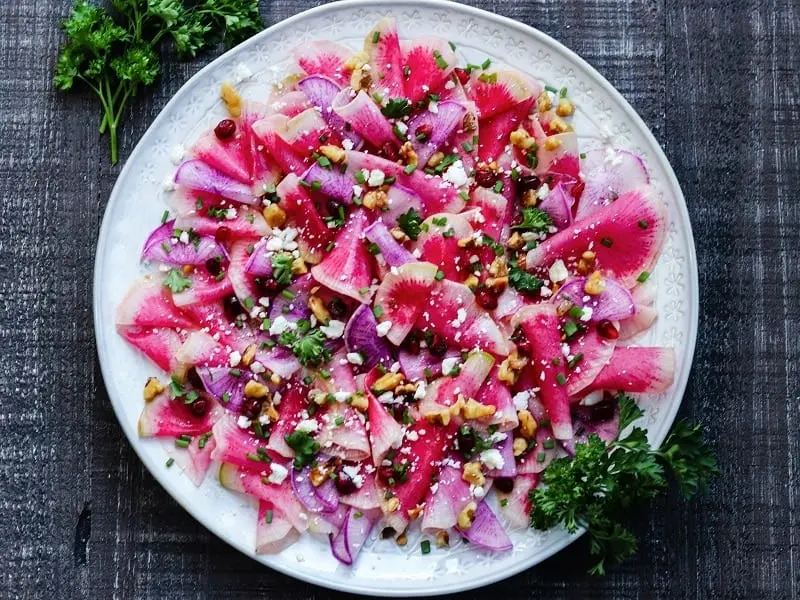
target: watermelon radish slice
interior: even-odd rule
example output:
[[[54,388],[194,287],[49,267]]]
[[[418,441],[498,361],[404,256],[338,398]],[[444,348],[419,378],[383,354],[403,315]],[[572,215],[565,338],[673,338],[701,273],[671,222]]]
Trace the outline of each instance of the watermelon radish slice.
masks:
[[[357,509],[366,510],[379,508],[380,504],[375,483],[375,477],[372,473],[362,472],[363,480],[361,487],[351,494],[340,496],[341,505],[350,506]]]
[[[270,277],[274,271],[271,262],[271,252],[267,251],[266,244],[266,238],[253,245],[253,250],[248,258],[244,268],[244,272],[253,277]]]
[[[425,413],[449,407],[456,403],[458,396],[462,395],[468,399],[474,397],[489,374],[495,362],[492,356],[484,352],[475,352],[470,355],[463,364],[458,375],[438,378],[427,387],[426,394],[420,405],[420,410]]]
[[[525,298],[511,287],[507,287],[498,297],[498,305],[494,312],[495,318],[501,320],[506,318],[514,314],[526,304]]]
[[[212,303],[227,297],[233,294],[233,287],[229,278],[225,277],[219,279],[210,275],[204,270],[196,270],[187,276],[191,281],[190,286],[180,292],[172,294],[172,300],[177,307],[182,307],[193,304],[204,303]]]
[[[524,122],[532,108],[534,101],[533,97],[521,101],[511,106],[506,110],[488,118],[483,117],[479,123],[479,139],[478,156],[481,161],[490,162],[499,158],[504,152],[509,143],[509,135]]]
[[[365,237],[380,249],[380,255],[390,267],[398,267],[415,260],[412,254],[396,241],[387,228],[382,220],[377,220],[365,230]]]
[[[467,217],[462,214],[439,213],[430,216],[423,222],[422,231],[413,245],[414,250],[423,260],[433,264],[444,273],[445,278],[456,281],[463,281],[471,270],[470,256],[471,252],[465,248],[458,247],[459,240],[471,237],[474,232]]]
[[[434,532],[455,527],[458,515],[465,506],[472,500],[473,496],[470,490],[470,485],[462,479],[462,470],[447,463],[441,467],[438,476],[438,482],[434,484],[428,492],[426,499],[421,526],[423,532]],[[450,463],[461,464],[451,459]]]
[[[214,235],[221,227],[225,227],[232,239],[239,239],[243,238],[250,239],[258,238],[270,234],[270,229],[267,225],[260,211],[242,205],[235,208],[231,207],[225,207],[225,216],[221,218],[204,215],[192,214],[177,217],[175,221],[175,227],[187,231],[191,230],[200,235]]]
[[[495,365],[485,382],[474,395],[476,401],[487,406],[494,406],[496,410],[488,422],[489,425],[496,425],[500,432],[511,431],[517,427],[519,423],[511,393],[508,387],[498,379],[498,365]]]
[[[314,108],[309,108],[286,121],[284,127],[278,133],[299,155],[307,155],[316,151],[322,144],[321,139],[327,139],[329,143],[336,144],[338,140],[333,135],[332,131],[319,112]]]
[[[590,327],[585,334],[570,344],[570,355],[576,360],[580,357],[576,367],[570,371],[567,384],[567,393],[572,396],[576,395],[594,381],[598,374],[608,363],[614,351],[615,341],[606,339],[599,335],[596,328]]]
[[[581,167],[584,175],[585,185],[576,213],[576,220],[580,220],[588,217],[623,194],[647,185],[650,179],[647,169],[640,157],[626,150],[607,148],[596,148],[585,153],[585,158],[581,160]]]
[[[300,184],[300,179],[294,175],[287,175],[277,187],[277,193],[281,200],[280,205],[287,214],[289,220],[300,232],[301,249],[307,262],[318,263],[322,258],[324,250],[333,239],[334,233],[323,220],[306,191]]]
[[[175,175],[175,183],[180,186],[196,192],[202,192],[243,204],[253,205],[258,203],[258,197],[250,185],[238,181],[199,160],[190,160],[181,164]]]
[[[349,82],[350,70],[345,67],[345,63],[352,54],[351,50],[335,42],[324,40],[315,40],[294,48],[291,53],[298,66],[308,75],[320,75],[331,79],[342,85]]]
[[[183,342],[182,336],[172,329],[160,328],[147,328],[136,326],[118,326],[117,331],[126,341],[146,355],[153,363],[166,372],[178,372],[182,370],[183,366],[177,356]]]
[[[174,220],[166,222],[151,233],[146,242],[142,254],[142,258],[172,265],[201,265],[212,259],[227,260],[227,253],[224,247],[211,236],[197,236],[192,232],[184,236],[185,242],[178,238],[183,234],[175,231]]]
[[[232,414],[226,414],[213,425],[213,434],[217,444],[212,456],[214,460],[235,465],[241,470],[255,473],[270,472],[270,466],[273,461],[281,463],[283,459],[277,454],[268,452],[266,439],[257,436],[250,430],[238,426],[236,419]]]
[[[457,59],[448,41],[434,36],[425,37],[400,43],[402,54],[402,65],[407,66],[404,75],[404,84],[405,96],[413,104],[423,100],[428,97],[429,93],[439,91],[451,75],[457,63]]]
[[[220,416],[220,408],[214,404],[212,409],[202,416],[195,415],[187,404],[180,398],[171,399],[169,391],[165,390],[151,401],[146,403],[138,422],[138,432],[141,437],[177,437],[183,435],[195,436],[203,434],[211,430],[214,423]]]
[[[570,170],[570,176],[562,179],[574,181],[578,174],[575,170],[578,164],[578,140],[575,132],[566,132],[547,136],[537,141],[539,146],[537,153],[538,162],[534,172],[540,175],[544,175],[554,173],[560,170]],[[549,145],[553,149],[548,149]]]
[[[487,119],[493,116],[510,110],[521,102],[535,99],[543,89],[535,82],[517,71],[501,70],[492,72],[484,71],[480,74],[474,73],[466,87],[467,94],[476,105],[480,119]]]
[[[164,286],[164,281],[162,277],[151,278],[149,275],[136,280],[116,310],[115,322],[118,327],[136,326],[140,328],[170,328],[193,329],[197,328],[196,323],[181,311],[171,302],[169,289]]]
[[[619,338],[622,340],[633,340],[648,330],[656,320],[658,314],[656,310],[649,306],[645,305],[636,305],[635,312],[631,317],[624,319],[619,322]]]
[[[460,530],[462,534],[469,542],[477,547],[493,551],[505,551],[509,550],[514,546],[494,513],[485,501],[481,501],[478,505],[475,515],[474,521],[468,529]]]
[[[301,174],[307,167],[302,158],[284,138],[289,135],[288,128],[290,118],[284,115],[277,114],[255,122],[252,127],[254,135],[260,140],[269,155],[284,173]]]
[[[565,440],[560,443],[570,455],[575,455],[575,444],[580,443],[586,443],[591,434],[596,434],[603,442],[610,442],[616,439],[619,433],[619,407],[616,401],[607,400],[592,406],[585,406],[575,405],[572,409],[576,432],[576,437],[570,440]]]
[[[554,435],[550,426],[540,424],[541,420],[547,418],[548,414],[543,409],[541,415],[537,417],[536,411],[532,410],[534,417],[539,423],[536,431],[535,438],[536,444],[534,448],[522,456],[517,465],[518,474],[535,474],[543,472],[552,461],[564,452],[559,450],[560,446],[557,444],[553,444]]]
[[[483,187],[476,187],[472,193],[468,207],[471,213],[477,208],[477,217],[470,223],[475,230],[480,230],[499,242],[506,239],[510,222],[506,222],[505,216],[507,212],[508,199],[503,196]]]
[[[364,50],[369,58],[370,72],[372,76],[374,90],[382,96],[394,98],[404,96],[403,61],[395,19],[391,17],[385,17],[378,21],[373,29],[367,34],[364,44]]]
[[[302,414],[307,405],[306,395],[307,391],[305,387],[297,383],[291,383],[283,390],[281,400],[278,406],[279,420],[273,424],[267,448],[287,458],[294,458],[294,452],[288,445],[284,439],[286,435],[294,431],[296,426],[302,418]]]
[[[350,88],[344,88],[333,100],[332,107],[338,117],[350,124],[353,130],[362,137],[367,140],[377,148],[381,148],[385,143],[393,147],[399,147],[400,141],[393,131],[392,125],[385,116],[381,113],[380,109],[375,103],[364,91],[360,91],[354,95]]]
[[[553,225],[560,229],[567,227],[573,222],[572,213],[572,206],[574,202],[574,196],[567,189],[564,183],[559,182],[536,207],[544,211],[550,215]]]
[[[443,357],[436,357],[427,350],[421,350],[417,355],[403,350],[398,351],[398,360],[401,366],[401,369],[407,379],[411,381],[420,381],[440,375],[442,370],[442,361],[447,358],[451,358],[460,357],[461,353],[455,350],[448,350]]]
[[[518,474],[514,480],[514,486],[511,494],[505,494],[498,491],[498,496],[501,501],[498,514],[505,518],[512,527],[529,527],[531,504],[529,498],[530,492],[537,487],[540,477],[538,474]],[[505,503],[501,502],[506,499]]]
[[[344,460],[358,462],[368,459],[371,455],[371,448],[363,420],[359,413],[349,405],[342,403],[334,403],[322,417],[323,424],[320,432],[315,440],[325,449],[326,454],[340,458]]]
[[[281,114],[291,118],[312,107],[312,104],[306,94],[301,91],[293,91],[284,94],[270,104],[271,112]],[[338,92],[338,86],[336,88]]]
[[[276,554],[291,546],[300,538],[300,534],[280,512],[276,512],[273,503],[261,500],[259,504],[258,518],[256,530],[256,554]]]
[[[228,353],[223,346],[210,335],[203,331],[193,331],[186,336],[184,343],[178,349],[176,355],[177,362],[184,365],[195,365],[199,367],[221,367],[227,365],[229,361]]]
[[[387,193],[389,201],[388,210],[382,213],[382,220],[386,223],[391,224],[395,224],[399,216],[407,213],[411,208],[420,214],[423,209],[423,204],[420,195],[414,191],[399,184],[393,184],[389,189]]]
[[[213,131],[209,131],[199,138],[189,152],[190,156],[205,165],[210,169],[238,182],[249,185],[251,181],[251,170],[249,166],[251,149],[248,138],[242,132],[238,125],[236,135],[226,140],[220,140]]]
[[[270,305],[269,318],[273,321],[281,316],[290,321],[295,322],[300,319],[308,319],[311,314],[308,304],[311,294],[311,289],[316,285],[311,275],[304,275],[294,280],[287,288],[288,294],[281,294],[273,298]]]
[[[363,304],[355,310],[345,328],[344,337],[347,353],[356,353],[361,356],[363,369],[368,370],[378,364],[391,365],[391,349],[384,339],[377,334],[377,322],[372,310],[369,305]]]
[[[527,254],[526,262],[528,271],[549,267],[558,258],[566,261],[573,260],[589,247],[596,253],[596,265],[603,273],[615,278],[622,287],[632,286],[643,272],[649,272],[655,264],[666,234],[666,207],[654,194],[636,190],[622,195],[614,202],[598,210],[588,219],[578,222],[548,238]]]
[[[314,107],[318,108],[323,118],[342,140],[346,139],[353,143],[353,147],[359,148],[364,140],[333,110],[333,100],[339,93],[342,87],[334,81],[324,76],[316,75],[304,79],[298,82],[298,86]]]
[[[228,269],[228,276],[230,280],[235,294],[243,307],[252,309],[257,302],[261,295],[255,282],[252,276],[246,272],[246,266],[251,256],[253,246],[246,241],[239,240],[232,244],[230,250],[230,263]]]
[[[618,346],[614,351],[609,362],[598,374],[592,382],[584,391],[588,393],[595,390],[608,390],[643,393],[658,393],[666,391],[673,384],[675,372],[675,353],[673,348],[649,347],[630,347]]]
[[[348,150],[347,155],[348,173],[355,175],[356,171],[381,171],[387,177],[394,177],[399,185],[408,190],[413,190],[422,200],[422,215],[426,216],[441,212],[452,212],[460,210],[463,206],[464,202],[455,188],[449,185],[443,185],[442,180],[433,176],[428,176],[418,169],[408,174],[402,165],[374,155]]]
[[[311,272],[314,279],[329,289],[344,296],[352,298],[360,302],[369,302],[369,296],[362,291],[369,288],[371,283],[370,256],[363,241],[364,231],[368,223],[367,217],[363,211],[358,210],[353,212],[336,240],[335,246],[325,257],[321,263],[312,267]]]
[[[569,397],[567,391],[567,373],[561,347],[561,336],[559,319],[554,306],[547,304],[539,304],[523,308],[512,320],[512,327],[521,326],[530,343],[530,364],[525,368],[533,370],[534,380],[539,382],[541,398],[548,415],[554,435],[558,439],[570,439],[573,435],[573,431],[569,407]]]
[[[373,369],[367,375],[364,381],[365,394],[368,400],[368,417],[370,425],[369,434],[374,466],[380,466],[382,461],[391,448],[399,447],[403,439],[404,430],[389,413],[384,405],[377,400],[371,390],[373,384],[382,375],[377,369]]]
[[[605,280],[605,289],[600,295],[588,296],[585,291],[587,278],[577,278],[563,285],[553,299],[554,305],[559,306],[563,303],[583,308],[586,315],[586,309],[592,312],[587,320],[595,322],[603,320],[610,320],[615,321],[627,318],[635,314],[635,306],[631,293],[610,278]]]
[[[395,271],[387,274],[376,292],[375,299],[375,308],[380,307],[380,318],[381,323],[387,322],[392,323],[385,337],[395,345],[400,345],[413,327],[419,316],[428,295],[433,286],[437,270],[436,266],[425,262],[405,263]]]
[[[207,433],[200,436],[193,437],[188,447],[184,449],[178,448],[171,441],[165,444],[167,453],[174,459],[176,464],[190,480],[195,486],[199,487],[203,482],[212,462],[211,455],[216,446],[216,442],[211,434]]]
[[[460,127],[467,110],[465,106],[452,100],[435,103],[426,110],[415,115],[408,123],[408,135],[417,154],[420,165],[426,165],[431,156],[442,147],[456,129]],[[431,131],[426,135],[420,135],[421,127]]]
[[[655,301],[657,293],[657,288],[651,279],[643,283],[639,283],[630,290],[634,303],[638,306],[642,305],[647,306],[651,306]]]

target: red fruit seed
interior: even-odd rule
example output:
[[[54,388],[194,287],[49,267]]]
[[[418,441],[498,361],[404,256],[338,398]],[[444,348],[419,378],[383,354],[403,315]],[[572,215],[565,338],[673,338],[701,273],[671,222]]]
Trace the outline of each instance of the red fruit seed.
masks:
[[[487,288],[481,288],[476,291],[476,302],[483,308],[487,310],[494,310],[498,305],[497,296],[492,291]]]
[[[490,169],[486,167],[481,167],[476,170],[475,177],[476,184],[482,187],[490,188],[495,184],[496,180],[496,174]]]
[[[224,119],[218,123],[214,130],[215,134],[218,139],[223,140],[227,139],[233,136],[236,130],[236,126],[235,122],[231,119]]]
[[[607,319],[603,319],[597,323],[596,327],[599,335],[605,339],[614,340],[618,339],[619,335],[619,332],[611,321]]]
[[[470,80],[470,76],[468,72],[464,69],[460,68],[455,68],[454,72],[457,77],[462,85],[466,85]]]

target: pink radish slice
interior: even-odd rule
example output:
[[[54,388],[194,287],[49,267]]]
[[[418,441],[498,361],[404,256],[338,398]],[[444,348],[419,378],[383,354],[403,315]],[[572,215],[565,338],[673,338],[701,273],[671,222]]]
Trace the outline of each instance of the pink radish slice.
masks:
[[[363,241],[364,231],[369,221],[362,210],[354,211],[337,238],[335,246],[325,257],[321,263],[312,267],[311,273],[315,280],[329,289],[363,303],[369,301],[369,295],[362,292],[365,288],[369,288],[371,284],[370,256]]]
[[[146,355],[153,363],[166,372],[179,372],[183,366],[177,358],[177,354],[182,344],[182,338],[176,331],[164,328],[145,328],[137,326],[117,326],[117,331],[126,341]]]
[[[191,412],[191,408],[180,398],[171,399],[169,391],[164,391],[152,400],[146,403],[138,422],[138,432],[141,437],[177,437],[181,435],[201,435],[211,430],[214,421],[220,417],[221,412],[217,404],[212,404],[212,409],[200,417]]]
[[[268,371],[277,375],[283,379],[289,379],[293,374],[299,370],[300,364],[291,352],[285,348],[277,346],[269,350],[259,349],[256,355],[256,360],[262,364]]]
[[[373,527],[380,517],[380,510],[359,511],[351,507],[348,512],[341,530],[335,535],[330,535],[331,551],[338,560],[344,564],[349,565],[353,564]]]
[[[295,382],[283,391],[281,401],[278,406],[279,420],[273,424],[267,448],[289,459],[294,457],[294,452],[285,441],[285,436],[294,431],[301,418],[302,413],[307,405],[307,388]]]
[[[639,156],[627,150],[607,148],[598,148],[586,152],[586,156],[581,162],[581,168],[584,174],[585,186],[576,213],[576,220],[580,220],[588,217],[623,194],[648,184],[650,179],[647,169]]]
[[[229,278],[225,277],[220,280],[212,276],[205,271],[197,270],[188,276],[191,281],[191,285],[187,288],[180,292],[172,294],[172,300],[177,307],[184,307],[188,305],[202,303],[213,303],[229,296],[233,293],[233,287]]]
[[[504,231],[510,224],[505,217],[509,203],[506,197],[491,190],[483,187],[476,187],[472,193],[470,202],[467,207],[471,210],[477,208],[476,217],[470,222],[475,230],[481,230],[495,240],[501,242],[504,238]]]
[[[252,127],[254,133],[264,146],[267,152],[284,173],[301,174],[306,168],[303,157],[297,153],[294,148],[281,136],[287,134],[287,129],[290,118],[284,115],[277,114],[255,122]]]
[[[341,138],[350,140],[357,149],[362,145],[362,138],[348,126],[345,121],[334,111],[332,106],[334,98],[339,94],[341,88],[338,84],[326,77],[317,75],[306,78],[298,82],[298,86],[308,98],[312,105],[320,110],[322,116],[329,125]]]
[[[512,326],[521,326],[530,344],[530,362],[526,369],[533,371],[534,380],[541,389],[540,394],[550,420],[554,435],[558,439],[570,439],[573,434],[566,383],[566,370],[561,349],[561,333],[559,319],[554,306],[549,304],[539,304],[524,307],[513,319]],[[554,358],[559,358],[558,364],[554,364]]]
[[[459,394],[466,398],[474,397],[490,373],[495,362],[492,356],[484,352],[474,352],[464,362],[458,374],[439,378],[432,382],[427,388],[425,396],[419,407],[422,412],[426,413],[452,406],[457,400]]]
[[[202,435],[193,437],[188,447],[184,449],[175,447],[174,442],[170,440],[165,443],[167,453],[174,459],[176,464],[191,481],[195,486],[199,487],[203,482],[212,462],[211,455],[216,445],[213,436],[206,437],[207,433]],[[199,446],[203,439],[203,448]]]
[[[219,367],[226,366],[229,361],[228,353],[223,346],[210,335],[202,331],[194,331],[188,334],[182,345],[178,349],[176,355],[176,359],[180,364],[189,365],[194,365],[200,367]]]
[[[284,115],[290,118],[312,107],[308,97],[301,91],[294,91],[285,93],[277,98],[269,104],[270,113],[276,113]]]
[[[317,494],[316,490],[310,480],[310,475],[311,469],[306,467],[299,471],[292,469],[290,476],[291,483],[296,497],[308,510],[318,513],[335,511],[338,504],[338,498],[332,498],[327,494]]]
[[[341,505],[351,506],[356,509],[365,510],[379,508],[380,504],[375,483],[375,477],[372,473],[362,473],[363,479],[361,487],[351,494],[340,496]]]
[[[259,201],[251,186],[240,182],[228,176],[199,160],[190,160],[181,164],[175,175],[175,183],[183,187],[200,192],[204,192],[243,204],[255,205]]]
[[[393,17],[385,17],[378,21],[372,31],[367,34],[364,44],[364,50],[368,56],[374,91],[384,97],[394,98],[404,96],[403,62],[396,22]]]
[[[246,267],[251,256],[248,251],[252,246],[245,240],[239,240],[232,244],[230,250],[230,261],[227,273],[233,287],[234,292],[245,310],[247,311],[252,310],[260,296],[260,293],[252,276],[246,272]]]
[[[534,100],[541,91],[541,85],[517,71],[501,70],[492,72],[473,73],[471,78],[466,87],[467,94],[476,105],[481,119],[487,119],[495,115],[508,111],[517,104],[527,99]]]
[[[377,369],[373,369],[367,375],[364,382],[365,392],[368,399],[368,417],[370,425],[369,435],[372,452],[372,459],[375,466],[379,466],[389,450],[399,444],[403,438],[404,430],[388,412],[386,408],[375,397],[371,390],[371,386],[381,375]]]
[[[558,454],[558,445],[554,443],[550,449],[545,447],[545,443],[549,441],[553,441],[553,433],[550,427],[539,424],[535,433],[536,446],[522,457],[517,464],[517,468],[518,474],[534,474],[543,472],[546,468]],[[534,417],[539,421],[547,417],[547,413],[543,411],[539,419],[534,412]]]
[[[433,286],[437,270],[435,266],[426,262],[413,262],[404,264],[386,275],[377,290],[375,296],[375,307],[380,306],[380,322],[391,322],[386,335],[387,340],[395,345],[400,345],[413,327]]]
[[[301,179],[310,186],[317,185],[320,193],[324,196],[337,199],[348,205],[352,203],[353,195],[353,188],[355,181],[348,175],[341,172],[336,165],[326,168],[315,162],[302,176]]]
[[[560,441],[562,446],[570,455],[575,456],[575,444],[580,443],[586,443],[591,434],[596,434],[602,441],[607,442],[615,440],[619,433],[619,407],[616,401],[606,401],[592,406],[573,406],[573,420],[575,424],[576,435],[573,439]]]
[[[436,265],[444,274],[445,278],[455,281],[463,281],[468,271],[471,272],[469,259],[471,252],[467,249],[459,246],[459,240],[472,236],[473,230],[466,213],[456,214],[441,213],[428,217],[423,224],[423,230],[413,244],[413,247],[422,260]]]
[[[553,298],[553,302],[557,307],[563,302],[591,310],[590,321],[595,322],[602,320],[610,320],[615,321],[627,318],[635,314],[635,307],[633,299],[630,293],[612,279],[605,279],[605,290],[599,295],[588,296],[585,291],[586,278],[577,278],[562,286]]]
[[[495,319],[504,319],[514,314],[525,305],[525,300],[517,291],[509,287],[498,296],[498,305],[494,312]]]
[[[253,473],[271,472],[270,467],[272,460],[283,466],[289,466],[278,454],[267,452],[267,439],[258,437],[251,430],[238,427],[235,415],[227,413],[213,425],[213,436],[217,443],[212,456],[214,460],[235,465],[241,470]],[[263,461],[262,456],[268,459]]]
[[[365,426],[361,418],[353,408],[343,403],[334,403],[322,417],[322,428],[317,436],[317,441],[325,450],[327,454],[340,458],[345,461],[360,462],[370,457],[370,445]]]
[[[417,354],[412,354],[403,350],[399,350],[398,357],[402,371],[407,379],[411,381],[420,381],[425,380],[428,375],[435,377],[441,374],[441,363],[444,358],[452,358],[460,356],[460,352],[450,348],[442,358],[436,357],[426,350],[422,350]]]
[[[583,357],[570,372],[567,384],[567,393],[572,396],[577,394],[591,383],[597,375],[608,363],[614,351],[615,342],[604,338],[599,335],[596,328],[590,327],[585,334],[570,344],[570,355],[574,357]]]
[[[519,425],[517,414],[509,388],[499,380],[498,375],[499,366],[495,365],[484,384],[475,395],[475,399],[482,404],[495,407],[495,413],[491,417],[488,424],[498,426],[498,431],[503,432],[511,431]]]
[[[176,265],[203,265],[209,260],[218,257],[222,260],[227,260],[227,253],[224,247],[211,236],[197,236],[192,233],[192,237],[183,243],[175,234],[175,220],[166,222],[151,233],[145,243],[141,258]]]
[[[426,497],[421,527],[423,531],[437,531],[453,528],[456,524],[458,515],[473,497],[468,483],[463,480],[461,468],[457,468],[448,464],[444,464],[438,474],[438,482],[432,485]],[[460,462],[450,460],[454,464],[460,464]]]
[[[568,132],[547,136],[541,140],[537,140],[539,147],[537,154],[538,162],[534,172],[541,176],[557,173],[556,169],[563,169],[567,166],[571,167],[577,164],[578,150],[578,141],[576,132]],[[568,178],[563,175],[552,175],[554,180],[575,180],[572,176]],[[547,150],[550,146],[553,150]]]
[[[259,501],[258,521],[256,528],[256,554],[276,554],[290,546],[298,540],[300,536],[299,532],[293,528],[292,524],[283,516],[281,512],[274,509],[272,502]]]
[[[408,123],[408,136],[418,156],[419,165],[425,165],[433,154],[439,150],[461,124],[467,109],[460,103],[449,101],[435,103],[436,113],[431,108],[414,116]],[[420,127],[429,128],[431,132],[421,140],[419,135]]]
[[[619,322],[619,338],[622,340],[631,340],[636,338],[650,328],[657,318],[657,311],[651,307],[646,305],[637,305],[633,315]]]
[[[657,293],[657,286],[650,280],[642,283],[638,283],[630,290],[633,300],[637,306],[642,305],[651,306],[655,301]]]
[[[176,217],[175,226],[186,231],[191,230],[200,235],[214,235],[222,225],[230,231],[232,239],[250,239],[259,238],[269,234],[270,229],[267,225],[261,212],[245,206],[237,206],[230,214],[231,218],[220,219],[202,215],[188,215]]]
[[[380,254],[390,267],[398,267],[404,264],[416,261],[411,253],[395,240],[384,223],[380,220],[377,220],[364,230],[365,238],[377,245],[380,250]]]
[[[315,40],[296,46],[291,52],[292,56],[302,70],[310,76],[324,76],[336,81],[341,85],[349,82],[350,70],[346,68],[345,63],[353,53],[346,47],[328,40]]]
[[[277,133],[299,154],[306,157],[306,162],[310,161],[309,155],[317,150],[322,144],[321,139],[327,139],[328,143],[336,145],[339,141],[316,108],[309,108],[286,121],[284,128]]]
[[[268,277],[272,275],[273,270],[270,257],[266,247],[266,241],[262,240],[254,245],[253,250],[245,266],[244,272],[254,277]]]
[[[385,144],[389,144],[393,147],[399,147],[399,138],[395,135],[391,124],[375,103],[364,91],[360,91],[353,96],[351,88],[344,88],[334,99],[332,105],[334,111],[342,119],[351,125],[352,129],[376,148],[380,148]]]
[[[525,121],[534,103],[534,98],[528,98],[511,107],[505,111],[488,118],[482,118],[479,124],[479,141],[478,152],[479,160],[490,162],[499,158],[504,152],[509,140],[509,135]]]
[[[572,205],[574,202],[574,197],[567,191],[566,186],[562,183],[558,183],[539,204],[537,208],[544,211],[549,214],[554,225],[560,229],[563,229],[572,223]]]
[[[460,533],[471,543],[481,548],[493,551],[506,551],[511,549],[513,545],[506,532],[494,513],[485,501],[481,501],[478,505],[473,523],[468,529],[463,530],[459,529]]]
[[[408,67],[404,75],[405,81],[404,85],[405,95],[411,104],[424,100],[429,93],[439,91],[450,76],[457,64],[457,58],[447,40],[433,36],[428,36],[400,43],[403,59],[401,64]],[[420,164],[425,164],[426,160],[420,160]]]
[[[163,284],[163,278],[159,277],[153,278],[146,276],[135,281],[117,308],[115,318],[115,322],[118,327],[129,326],[136,326],[142,328],[172,328],[193,329],[197,328],[196,323],[175,306],[170,298],[169,291]]]
[[[239,182],[250,185],[252,181],[252,170],[253,156],[246,129],[248,126],[244,119],[236,119],[236,134],[227,139],[222,140],[217,137],[212,129],[207,131],[195,142],[189,152],[190,157],[201,161],[214,170]]]
[[[622,195],[613,203],[602,208],[583,221],[575,223],[547,239],[527,254],[526,261],[528,270],[541,270],[548,267],[559,258],[566,261],[579,255],[588,247],[592,247],[595,253],[597,266],[601,272],[616,279],[617,283],[626,288],[634,285],[643,272],[651,270],[657,259],[666,235],[666,207],[652,192],[637,190]]]
[[[609,362],[598,374],[592,383],[583,391],[587,393],[596,390],[609,390],[642,393],[657,393],[666,391],[673,384],[675,371],[675,353],[673,348],[651,347],[628,347],[618,346],[614,351]]]
[[[305,261],[315,264],[321,260],[324,250],[334,237],[334,231],[328,227],[321,217],[308,193],[300,183],[300,179],[294,173],[285,177],[277,187],[277,193],[280,199],[280,206],[286,212],[289,222],[297,228],[300,234],[298,242]]]
[[[498,513],[505,517],[509,524],[515,527],[528,527],[529,523],[531,504],[529,498],[529,493],[536,488],[541,477],[537,474],[518,474],[514,480],[514,486],[511,494],[505,494],[498,492],[498,496],[501,500],[508,500],[504,505],[501,503]]]

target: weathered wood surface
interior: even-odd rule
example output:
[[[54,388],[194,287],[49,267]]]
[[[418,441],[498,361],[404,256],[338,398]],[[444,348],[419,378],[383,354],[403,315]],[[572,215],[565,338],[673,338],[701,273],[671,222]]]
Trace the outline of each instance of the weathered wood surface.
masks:
[[[700,334],[694,369],[681,413],[705,420],[723,471],[707,496],[688,504],[671,495],[635,521],[642,543],[639,555],[601,580],[585,575],[585,540],[532,570],[486,590],[461,596],[479,598],[487,592],[503,598],[800,598],[800,393],[798,382],[800,299],[800,169],[796,142],[800,135],[800,7],[793,0],[486,0],[471,3],[539,27],[588,59],[629,99],[662,143],[686,194],[696,236],[701,286]],[[344,598],[277,574],[242,556],[204,530],[168,496],[144,470],[115,421],[97,366],[90,306],[94,250],[102,212],[119,169],[108,166],[106,141],[97,142],[95,102],[87,96],[56,94],[50,82],[60,36],[55,23],[69,11],[69,0],[6,0],[0,3],[0,194],[0,337],[4,356],[0,373],[0,529],[6,537],[0,549],[0,598]],[[121,155],[125,157],[167,100],[201,64],[169,63],[158,89],[130,108],[121,143]],[[261,1],[268,24],[316,4],[309,0]]]

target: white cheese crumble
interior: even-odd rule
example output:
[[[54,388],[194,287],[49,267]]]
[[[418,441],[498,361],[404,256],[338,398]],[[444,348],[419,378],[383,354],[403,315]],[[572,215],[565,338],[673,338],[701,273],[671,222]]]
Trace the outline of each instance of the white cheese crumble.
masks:
[[[255,374],[259,374],[263,373],[267,370],[266,369],[263,364],[258,361],[255,361],[251,363],[250,367],[250,371],[254,373]]]
[[[514,395],[512,399],[514,406],[517,411],[526,410],[528,407],[528,402],[530,398],[530,391],[521,391]]]
[[[387,335],[390,330],[392,326],[392,321],[385,321],[377,325],[376,331],[379,337],[383,337]]]
[[[590,321],[592,317],[593,313],[593,309],[591,307],[585,306],[587,307],[583,307],[582,312],[580,319],[581,321],[586,322]]]
[[[362,355],[357,352],[349,352],[346,356],[347,361],[352,364],[357,365],[362,365],[364,361]]]
[[[369,176],[367,180],[368,185],[372,187],[378,187],[383,185],[385,178],[385,174],[382,170],[378,169],[374,169],[370,171]]]
[[[338,402],[345,402],[351,397],[351,393],[344,391],[338,391],[334,393],[334,399]]]
[[[485,497],[486,493],[485,488],[481,486],[475,486],[473,490],[472,489],[473,495],[476,499],[481,499]]]
[[[345,150],[353,150],[354,146],[354,144],[352,140],[346,138],[342,140],[342,145]]]
[[[317,421],[313,419],[304,419],[299,422],[295,428],[295,431],[310,433],[316,432],[319,426]]]
[[[459,357],[447,357],[442,362],[442,372],[444,375],[448,375],[453,372],[456,368],[459,362]]]
[[[280,464],[274,462],[270,464],[271,469],[271,473],[268,477],[268,482],[275,484],[280,484],[287,478],[288,474],[288,470]]]
[[[243,415],[238,416],[237,424],[239,428],[245,429],[249,427],[253,423],[250,419]]]
[[[464,168],[463,162],[461,160],[457,160],[443,173],[443,179],[448,182],[452,183],[454,186],[459,187],[466,185],[468,181],[467,173]]]
[[[297,325],[289,321],[282,315],[280,315],[274,319],[270,326],[269,331],[270,335],[279,335],[290,329],[295,329]]]
[[[569,273],[565,264],[562,259],[558,259],[551,265],[548,271],[549,276],[551,281],[556,283],[564,281],[569,277]]]
[[[538,190],[536,195],[539,200],[543,200],[546,199],[550,192],[550,188],[548,184],[544,182]]]
[[[235,367],[239,365],[242,357],[240,351],[234,351],[229,354],[229,364],[231,367]]]
[[[249,79],[253,76],[253,73],[247,65],[243,63],[238,63],[233,70],[233,78],[235,83],[239,84]]]
[[[342,337],[345,327],[345,323],[339,320],[331,319],[326,326],[320,326],[320,330],[330,339],[336,339]]]
[[[426,384],[425,380],[421,380],[418,384],[414,394],[414,399],[423,399],[426,394]]]
[[[493,448],[482,451],[479,456],[480,462],[489,468],[498,470],[503,468],[505,463],[503,458],[499,450]]]
[[[357,184],[353,185],[353,193],[356,198],[362,197],[361,196],[363,192],[363,189],[361,185]]]
[[[407,431],[406,436],[407,439],[411,441],[418,441],[419,437],[418,433],[415,431]]]

